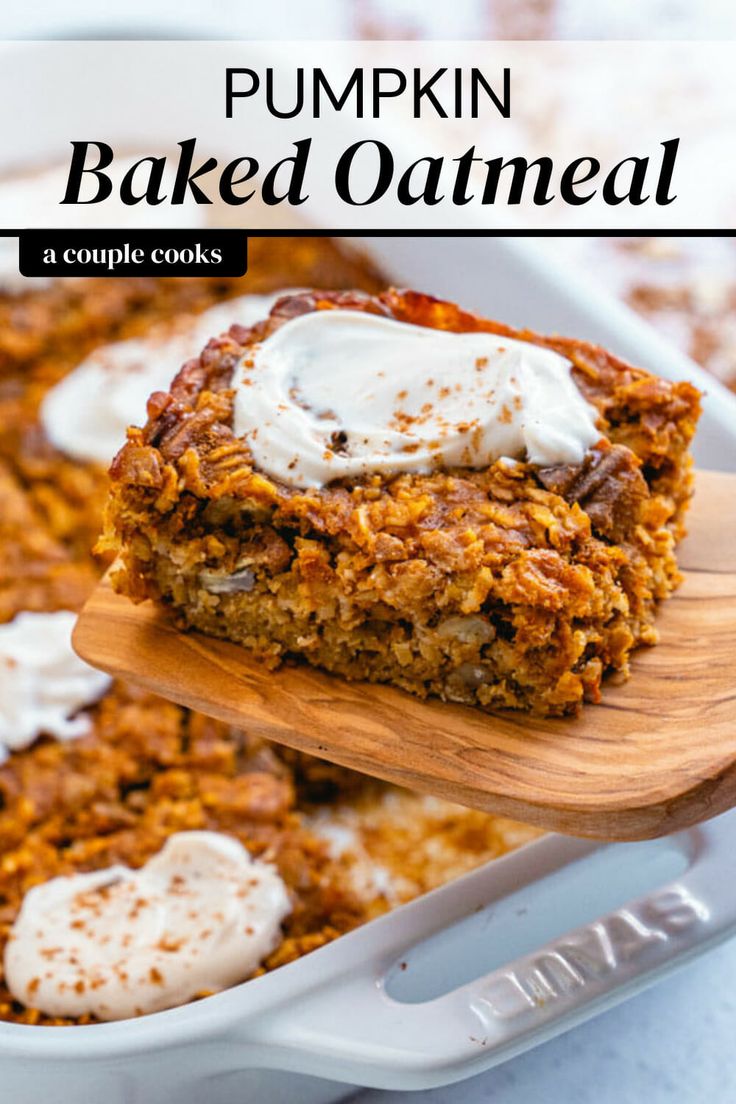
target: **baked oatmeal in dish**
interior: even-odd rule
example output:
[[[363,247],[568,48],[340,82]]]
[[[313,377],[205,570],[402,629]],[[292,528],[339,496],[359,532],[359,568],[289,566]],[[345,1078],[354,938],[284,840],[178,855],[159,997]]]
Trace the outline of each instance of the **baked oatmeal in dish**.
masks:
[[[119,1018],[172,1006],[286,964],[393,907],[539,836],[536,829],[404,791],[258,739],[95,672],[73,655],[70,624],[100,576],[89,546],[99,530],[105,467],[124,437],[124,426],[146,414],[141,392],[149,378],[170,382],[187,340],[200,347],[206,312],[232,307],[249,320],[276,289],[342,283],[374,289],[379,281],[369,266],[344,256],[332,243],[310,238],[252,243],[250,276],[217,288],[202,281],[73,281],[0,293],[3,432],[0,436],[0,1009],[0,1019],[26,1024],[77,1024]],[[167,918],[164,932],[149,938],[151,912]],[[215,314],[215,330],[232,321]]]
[[[116,556],[113,585],[137,602],[149,598],[173,608],[182,625],[239,643],[271,666],[295,657],[351,679],[387,682],[419,695],[432,695],[489,709],[512,708],[548,714],[574,714],[585,700],[597,702],[606,672],[625,677],[633,648],[656,642],[655,609],[679,582],[675,550],[692,490],[690,442],[699,415],[699,394],[690,384],[665,381],[580,341],[513,330],[418,293],[390,290],[382,294],[309,292],[281,298],[265,320],[249,328],[234,326],[183,367],[169,391],[151,396],[146,427],[132,430],[114,462],[103,549]]]

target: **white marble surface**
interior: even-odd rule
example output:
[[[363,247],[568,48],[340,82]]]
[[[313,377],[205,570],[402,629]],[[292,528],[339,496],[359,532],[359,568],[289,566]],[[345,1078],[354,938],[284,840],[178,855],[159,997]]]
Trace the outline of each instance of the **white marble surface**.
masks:
[[[354,1104],[575,1104],[732,1104],[736,1099],[736,1048],[733,1041],[736,1024],[736,939],[693,962],[653,988],[556,1039],[473,1079],[442,1089],[412,1094],[372,1091],[359,1094]]]

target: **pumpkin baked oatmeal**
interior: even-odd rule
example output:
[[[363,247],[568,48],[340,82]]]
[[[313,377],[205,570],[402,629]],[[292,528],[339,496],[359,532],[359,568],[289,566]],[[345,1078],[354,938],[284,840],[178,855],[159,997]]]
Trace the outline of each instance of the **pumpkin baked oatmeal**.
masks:
[[[606,672],[625,676],[633,648],[656,642],[655,608],[679,582],[675,551],[691,491],[690,443],[699,413],[699,394],[690,384],[667,382],[581,341],[512,330],[421,294],[391,290],[375,297],[361,293],[303,293],[282,298],[265,320],[249,328],[234,326],[183,367],[169,391],[151,396],[146,427],[132,430],[114,462],[103,549],[117,556],[113,585],[137,602],[149,598],[171,607],[183,625],[239,643],[270,665],[296,657],[348,678],[388,682],[418,695],[433,695],[490,709],[513,708],[548,714],[574,714],[585,700],[597,702]]]

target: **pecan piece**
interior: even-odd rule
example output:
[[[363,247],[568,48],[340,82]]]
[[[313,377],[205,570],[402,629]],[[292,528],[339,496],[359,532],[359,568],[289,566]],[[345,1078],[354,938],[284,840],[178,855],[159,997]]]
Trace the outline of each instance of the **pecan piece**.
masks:
[[[569,503],[577,502],[590,519],[593,530],[598,534],[616,542],[626,541],[639,519],[642,504],[648,496],[648,487],[640,469],[640,464],[633,452],[625,446],[601,443],[589,452],[581,465],[560,465],[539,469],[537,476],[545,488],[564,497]]]

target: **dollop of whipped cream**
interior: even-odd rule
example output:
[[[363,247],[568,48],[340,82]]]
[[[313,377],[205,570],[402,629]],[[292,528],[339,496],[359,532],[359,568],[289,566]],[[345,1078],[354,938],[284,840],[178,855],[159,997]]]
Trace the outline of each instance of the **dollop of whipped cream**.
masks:
[[[127,340],[98,348],[48,393],[41,404],[40,417],[45,433],[54,446],[72,458],[86,462],[108,464],[124,442],[127,426],[146,422],[146,402],[154,391],[167,389],[184,362],[198,355],[212,337],[226,331],[235,323],[248,326],[266,317],[276,300],[289,291],[279,291],[268,295],[246,295],[217,305],[197,316],[186,316],[165,327],[158,327],[145,337]]]
[[[552,351],[533,344],[488,333],[454,333],[421,327],[360,311],[325,309],[301,315],[285,323],[262,343],[250,349],[235,371],[234,432],[245,439],[259,468],[285,484],[300,488],[319,487],[335,479],[373,472],[427,472],[438,466],[481,468],[504,456],[542,465],[578,463],[601,435],[596,426],[597,411],[585,400],[572,378],[569,361]]]
[[[281,939],[281,923],[291,909],[287,888],[273,866],[253,858],[237,840],[216,832],[196,831],[172,834],[160,852],[136,871],[120,864],[98,872],[58,877],[27,892],[5,950],[5,979],[14,998],[49,1015],[76,1017],[89,1013],[103,1020],[119,1020],[180,1005],[201,993],[217,991],[247,979]]]
[[[82,710],[96,701],[109,687],[112,679],[83,662],[73,650],[70,638],[77,615],[68,611],[51,612],[22,612],[13,621],[0,626],[0,762],[6,757],[8,751],[28,747],[41,733],[64,741],[83,735],[89,730],[89,717]]]
[[[62,205],[68,178],[68,166],[56,165],[40,171],[14,175],[0,181],[0,208],[3,226],[7,228],[43,227],[93,229],[113,226],[119,229],[197,229],[206,224],[202,206],[191,200],[179,206],[168,204],[152,205],[144,203],[125,205],[119,198],[119,186],[123,176],[141,158],[133,156],[114,161],[105,171],[113,182],[113,193],[102,203],[82,202],[78,205]],[[0,238],[0,290],[16,294],[28,288],[48,286],[53,280],[41,277],[27,278],[20,274],[18,264],[18,238]],[[85,178],[80,191],[80,200],[92,200],[96,190],[95,177]],[[175,181],[175,170],[167,164],[163,172],[162,187],[168,195]],[[147,170],[145,166],[141,170],[141,187]]]

